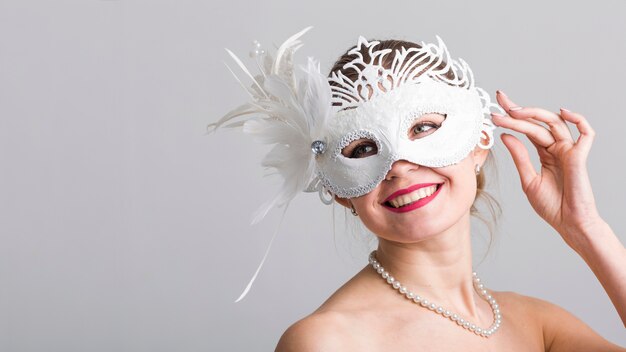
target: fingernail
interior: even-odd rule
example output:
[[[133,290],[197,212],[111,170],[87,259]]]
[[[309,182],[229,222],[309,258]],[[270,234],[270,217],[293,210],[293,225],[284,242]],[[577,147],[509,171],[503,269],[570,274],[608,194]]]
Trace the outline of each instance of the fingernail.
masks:
[[[564,108],[560,108],[561,111],[570,112],[572,111],[569,110]]]
[[[492,112],[491,115],[493,117],[504,117],[504,115],[498,113]]]
[[[499,94],[506,97],[507,95],[503,92],[499,90],[498,91],[497,89],[496,94]]]
[[[518,106],[512,106],[514,107],[510,107],[509,110],[512,111],[517,111],[522,109],[524,107]]]

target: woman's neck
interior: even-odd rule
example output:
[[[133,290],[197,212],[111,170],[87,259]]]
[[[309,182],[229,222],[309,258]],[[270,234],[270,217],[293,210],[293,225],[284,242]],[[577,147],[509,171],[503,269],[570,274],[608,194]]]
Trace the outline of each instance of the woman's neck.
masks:
[[[428,299],[464,313],[476,318],[477,312],[476,302],[478,297],[473,288],[472,267],[472,259],[469,214],[452,227],[441,233],[415,243],[403,243],[388,241],[380,237],[377,253],[378,260],[385,269],[411,291]]]

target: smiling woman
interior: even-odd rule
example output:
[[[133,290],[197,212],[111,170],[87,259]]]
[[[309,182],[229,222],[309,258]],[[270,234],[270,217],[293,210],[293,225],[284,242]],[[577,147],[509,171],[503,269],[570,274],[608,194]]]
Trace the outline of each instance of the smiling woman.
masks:
[[[501,136],[517,167],[525,194],[534,208],[590,266],[612,300],[622,319],[626,323],[626,250],[596,210],[585,164],[594,132],[582,116],[564,109],[558,114],[541,109],[519,107],[500,91],[495,105],[485,91],[475,85],[473,73],[463,59],[453,60],[440,37],[436,44],[395,41],[368,41],[363,37],[336,62],[328,77],[322,75],[318,64],[311,60],[302,71],[295,70],[291,59],[305,30],[289,38],[277,51],[276,58],[257,50],[257,63],[262,72],[254,77],[234,54],[230,54],[254,84],[248,91],[254,100],[239,107],[211,126],[217,127],[239,117],[244,120],[230,123],[274,146],[263,163],[283,176],[285,184],[277,196],[260,213],[261,218],[273,205],[285,205],[301,191],[318,192],[325,203],[335,201],[350,210],[378,239],[377,249],[370,254],[369,263],[316,310],[287,329],[278,344],[276,351],[333,351],[340,350],[383,351],[393,350],[626,351],[607,341],[568,312],[548,302],[510,292],[496,292],[488,289],[472,268],[470,217],[484,181],[481,170],[494,143],[494,124],[525,134],[535,144],[543,168],[536,172],[522,143],[508,133]],[[581,133],[577,141],[573,139],[566,124],[573,122]]]

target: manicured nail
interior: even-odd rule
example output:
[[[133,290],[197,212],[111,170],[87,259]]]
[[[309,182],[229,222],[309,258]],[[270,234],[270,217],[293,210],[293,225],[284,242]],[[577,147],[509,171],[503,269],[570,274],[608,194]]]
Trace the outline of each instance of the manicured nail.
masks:
[[[509,110],[512,111],[517,111],[523,109],[521,106],[512,106],[514,107],[510,107]]]
[[[498,91],[497,89],[496,94],[499,94],[506,97],[508,96],[503,92],[499,90]]]
[[[492,112],[491,115],[493,117],[504,117],[504,115],[494,112]]]
[[[561,111],[570,112],[572,111],[569,110],[564,108],[560,108]]]

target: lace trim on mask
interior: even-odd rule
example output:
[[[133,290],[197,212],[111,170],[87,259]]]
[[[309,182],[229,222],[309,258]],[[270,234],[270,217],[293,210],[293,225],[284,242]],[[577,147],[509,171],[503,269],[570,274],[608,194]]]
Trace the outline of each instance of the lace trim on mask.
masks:
[[[342,198],[353,198],[361,196],[366,194],[370,192],[379,185],[386,176],[392,165],[397,159],[397,155],[393,155],[388,157],[385,165],[384,172],[380,173],[378,177],[373,181],[365,185],[361,185],[357,187],[351,188],[342,188],[335,185],[329,182],[327,177],[325,173],[320,170],[317,174],[318,178],[325,188],[334,194]]]

